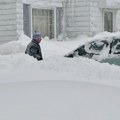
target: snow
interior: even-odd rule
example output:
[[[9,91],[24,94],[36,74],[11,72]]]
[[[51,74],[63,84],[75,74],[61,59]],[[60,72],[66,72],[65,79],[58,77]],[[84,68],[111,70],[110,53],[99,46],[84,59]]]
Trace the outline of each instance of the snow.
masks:
[[[41,41],[41,47],[43,55],[44,60],[42,61],[38,61],[32,57],[28,55],[24,54],[25,49],[27,45],[27,44],[32,40],[26,36],[22,34],[19,40],[17,41],[12,41],[3,45],[0,46],[0,74],[1,78],[0,83],[3,83],[16,81],[15,76],[16,73],[17,77],[18,77],[17,82],[18,81],[21,81],[21,77],[19,79],[18,75],[19,76],[21,76],[23,81],[42,80],[53,80],[51,79],[58,80],[68,80],[81,81],[86,81],[104,84],[120,87],[120,81],[119,83],[120,78],[119,74],[120,70],[120,67],[115,65],[111,65],[107,63],[100,63],[94,60],[86,58],[80,57],[71,59],[69,58],[65,58],[64,55],[80,45],[81,45],[89,41],[96,39],[102,39],[110,36],[111,37],[119,36],[120,34],[118,33],[114,33],[112,34],[104,32],[106,33],[97,34],[94,38],[90,38],[85,36],[79,36],[75,39],[73,40],[61,41],[49,40],[47,37]],[[100,57],[104,57],[106,55],[105,53]],[[9,79],[9,78],[13,78],[13,79]],[[60,76],[62,77],[57,77]]]
[[[85,42],[86,41],[81,42],[80,46],[71,51],[64,56],[70,57],[70,55],[73,55],[73,57],[79,57],[79,55],[80,57],[79,52],[82,47],[84,47],[84,49],[87,53],[92,54],[94,55],[91,58],[98,61],[102,62],[103,60],[111,58],[115,58],[114,61],[115,64],[115,59],[120,57],[120,55],[118,54],[114,54],[114,52],[116,53],[120,52],[120,50],[116,48],[119,48],[120,42],[119,44],[118,40],[120,40],[120,32],[111,33],[107,32],[102,32],[104,33],[100,33],[96,35],[92,38],[88,38],[89,39],[88,41],[87,38],[86,38],[85,38],[87,41]],[[112,48],[111,50],[110,45],[115,41],[117,41],[117,42]],[[86,54],[87,55],[81,55],[82,56],[86,56],[86,57],[90,58],[90,56]],[[111,54],[109,54],[109,51],[111,51]],[[82,39],[81,37],[80,39]],[[83,45],[85,46],[82,46]]]
[[[29,82],[19,83],[5,84],[0,86],[0,119],[3,120],[74,120],[97,120],[119,120],[120,110],[120,89],[101,85],[85,83],[80,82],[64,81],[43,81],[39,82]]]
[[[106,33],[102,33],[92,38],[84,36],[80,36],[73,40],[61,41],[49,40],[47,37],[42,40],[40,45],[42,50],[44,61],[38,61],[32,57],[28,55],[24,54],[25,49],[27,44],[32,40],[26,36],[23,33],[18,41],[12,41],[8,43],[4,44],[0,46],[0,119],[3,120],[74,120],[89,120],[120,120],[120,74],[120,67],[115,65],[111,65],[107,63],[100,63],[94,60],[86,58],[80,57],[71,59],[69,58],[65,58],[64,55],[80,45],[97,38],[101,39],[110,35],[115,36],[120,35],[117,33],[112,34]]]

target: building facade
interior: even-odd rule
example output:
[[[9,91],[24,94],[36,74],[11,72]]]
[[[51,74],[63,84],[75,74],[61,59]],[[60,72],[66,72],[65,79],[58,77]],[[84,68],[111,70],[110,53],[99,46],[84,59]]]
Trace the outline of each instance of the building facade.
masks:
[[[85,35],[92,36],[100,32],[106,31],[111,32],[118,31],[120,27],[120,8],[116,5],[111,6],[107,5],[107,4],[106,0],[8,0],[0,0],[0,43],[3,43],[8,42],[12,40],[18,40],[19,37],[21,33],[25,33],[27,36],[31,37],[33,32],[36,30],[41,32],[41,33],[43,37],[47,36],[51,39],[56,38],[61,34],[63,34],[63,40],[67,37],[71,38],[76,37],[79,35]]]

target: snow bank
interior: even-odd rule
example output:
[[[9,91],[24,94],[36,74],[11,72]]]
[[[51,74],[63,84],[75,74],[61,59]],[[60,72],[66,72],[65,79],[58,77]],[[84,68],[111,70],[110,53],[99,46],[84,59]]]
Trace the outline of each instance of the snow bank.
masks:
[[[120,118],[120,71],[120,67],[115,65],[111,65],[106,63],[100,63],[94,60],[89,59],[81,57],[71,59],[63,57],[63,55],[80,44],[82,44],[83,37],[76,40],[71,41],[61,41],[63,42],[52,41],[45,39],[41,43],[44,61],[38,61],[32,57],[23,53],[26,47],[26,46],[30,41],[30,39],[23,35],[22,35],[19,41],[14,41],[0,46],[0,120],[90,120],[119,120]],[[98,38],[102,36],[100,34]],[[85,41],[89,41],[91,39]]]
[[[54,79],[58,80],[62,79],[63,80],[70,80],[68,79],[75,81],[86,81],[97,83],[110,85],[120,87],[120,77],[119,75],[120,71],[120,67],[119,67],[115,65],[111,65],[107,63],[100,63],[94,60],[89,59],[81,57],[71,59],[63,57],[66,53],[82,43],[83,38],[85,39],[85,37],[79,37],[79,39],[67,41],[56,41],[46,40],[46,39],[41,42],[41,46],[44,60],[42,61],[38,61],[34,58],[28,55],[24,54],[24,49],[25,51],[26,46],[30,41],[32,39],[27,38],[26,36],[22,35],[20,40],[18,41],[14,41],[0,46],[1,50],[2,52],[3,50],[3,56],[1,51],[0,60],[0,77],[1,75],[0,83],[3,83],[19,81],[29,81],[36,80],[34,79],[41,80],[43,79],[48,80]],[[92,38],[88,39],[88,37],[86,41],[89,41],[94,38]],[[13,46],[18,46],[19,50]],[[99,33],[99,37],[102,36]],[[18,77],[18,80],[15,78]],[[103,33],[101,34],[105,34],[107,33]],[[10,77],[6,77],[6,75],[8,76]],[[23,76],[22,78],[19,76]],[[30,76],[28,77],[25,76]],[[11,79],[8,78],[13,78]]]
[[[22,33],[18,41],[13,41],[6,43],[2,45],[0,45],[0,54],[2,55],[6,55],[11,54],[20,53],[24,52],[27,45],[30,41],[31,39],[25,35],[23,34]]]
[[[103,85],[91,84],[79,82],[55,81],[43,81],[37,82],[33,81],[35,82],[24,82],[20,83],[4,84],[0,85],[0,119],[3,120],[119,120],[120,118],[120,89],[112,87],[105,86]]]
[[[100,39],[98,40],[105,39],[112,40],[109,38],[120,38],[120,32],[119,31],[117,32],[112,32],[114,33],[107,32],[103,32],[98,34],[93,37],[93,40]]]

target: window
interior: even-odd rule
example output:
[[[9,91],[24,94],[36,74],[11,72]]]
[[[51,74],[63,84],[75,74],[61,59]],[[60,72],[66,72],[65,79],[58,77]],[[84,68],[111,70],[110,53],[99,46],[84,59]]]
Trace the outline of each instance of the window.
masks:
[[[104,31],[113,32],[113,23],[114,25],[113,18],[113,12],[111,11],[104,11]]]
[[[97,51],[102,51],[105,45],[106,47],[110,44],[105,40],[99,41],[100,40],[92,42],[91,41],[89,49],[92,50],[90,49]]]
[[[37,30],[38,31],[42,34],[42,37],[48,36],[50,39],[54,38],[54,10],[50,10],[40,9],[33,8],[32,11],[32,27],[33,31]]]

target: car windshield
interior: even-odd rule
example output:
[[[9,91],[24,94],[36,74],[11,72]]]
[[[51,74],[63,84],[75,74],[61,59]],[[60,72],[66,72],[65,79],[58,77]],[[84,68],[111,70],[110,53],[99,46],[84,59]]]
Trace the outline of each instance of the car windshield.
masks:
[[[92,50],[101,51],[104,47],[105,44],[107,48],[108,44],[108,42],[104,40],[102,41],[95,41],[90,43],[89,45],[90,45],[89,49]]]
[[[120,45],[119,43],[116,47],[116,50],[120,50]]]

